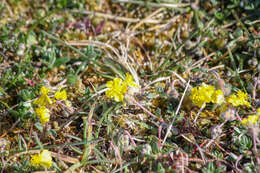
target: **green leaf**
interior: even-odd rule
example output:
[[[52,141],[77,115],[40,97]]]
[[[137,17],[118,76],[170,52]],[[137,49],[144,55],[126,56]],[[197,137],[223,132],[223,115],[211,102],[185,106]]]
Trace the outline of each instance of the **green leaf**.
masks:
[[[72,85],[74,85],[77,79],[77,75],[71,74],[69,74],[68,77],[68,83]]]
[[[157,168],[157,173],[165,173],[165,169],[163,167],[161,163],[158,163]]]
[[[41,132],[43,132],[43,125],[40,123],[38,122],[33,125]]]
[[[223,20],[224,16],[222,12],[215,12],[214,14],[217,19],[219,20]]]
[[[69,62],[70,61],[70,57],[62,57],[64,58],[60,58],[56,59],[55,64],[54,62],[54,67],[58,67]]]

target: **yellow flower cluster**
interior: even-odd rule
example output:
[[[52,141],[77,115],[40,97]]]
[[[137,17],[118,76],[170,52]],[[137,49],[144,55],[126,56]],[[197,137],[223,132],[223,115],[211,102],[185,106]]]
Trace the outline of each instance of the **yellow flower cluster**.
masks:
[[[251,107],[250,103],[246,100],[248,100],[248,96],[247,93],[241,92],[243,91],[238,91],[237,94],[231,94],[226,100],[228,101],[226,102],[236,107],[238,106],[245,105],[248,107]]]
[[[40,166],[44,167],[49,168],[52,166],[52,159],[51,154],[48,150],[44,150],[39,154],[38,154],[31,156],[31,160],[30,161],[32,165],[36,166]]]
[[[259,119],[259,116],[257,115],[252,115],[248,116],[248,117],[243,119],[241,123],[245,126],[251,126],[256,125]]]
[[[40,106],[46,106],[48,104],[52,104],[53,102],[48,96],[49,91],[50,93],[50,89],[43,86],[44,87],[41,87],[40,91],[42,95],[37,99],[32,103],[39,105]]]
[[[57,99],[53,99],[48,96],[49,91],[50,93],[51,91],[50,89],[45,87],[46,86],[42,86],[40,90],[41,94],[42,95],[33,102],[33,103],[37,105],[38,105],[38,107],[34,109],[36,114],[39,118],[41,123],[44,124],[48,122],[50,118],[50,112],[48,108],[47,110],[47,106],[48,106],[56,102],[56,100],[64,100],[65,100],[66,105],[69,106],[69,102],[67,100],[67,94],[65,90],[61,91],[59,90],[56,92],[55,93],[54,97]]]
[[[40,118],[40,122],[43,124],[44,124],[48,122],[49,122],[50,117],[50,113],[49,108],[48,110],[45,106],[41,106],[35,109],[36,115]]]
[[[190,98],[194,105],[198,106],[198,107],[202,108],[206,106],[206,103],[212,103],[219,104],[219,105],[225,102],[226,106],[231,105],[235,107],[244,105],[248,107],[251,107],[250,103],[248,101],[248,94],[241,91],[239,91],[235,94],[232,94],[225,99],[223,92],[219,89],[217,90],[216,91],[214,86],[203,83],[202,85],[198,87],[192,88]]]
[[[243,124],[241,125],[248,126],[253,126],[257,125],[257,124],[259,120],[260,112],[260,108],[258,108],[257,111],[256,115],[251,115],[246,118],[243,119],[241,123]]]
[[[218,104],[222,104],[224,101],[224,95],[222,91],[218,89],[217,91],[214,86],[203,83],[202,85],[198,87],[192,88],[190,98],[194,105],[198,106],[198,107],[202,108],[206,106],[206,103],[210,103],[210,102]]]
[[[60,90],[55,93],[55,98],[58,100],[67,100],[67,94],[65,90],[61,91]]]
[[[124,99],[124,97],[127,92],[127,90],[129,86],[134,87],[139,87],[138,85],[134,83],[133,78],[133,76],[128,73],[126,74],[126,78],[123,82],[120,78],[114,78],[114,80],[112,81],[108,81],[106,84],[106,88],[107,86],[108,90],[106,90],[106,96],[110,98],[115,98],[113,99],[117,102],[123,101]]]

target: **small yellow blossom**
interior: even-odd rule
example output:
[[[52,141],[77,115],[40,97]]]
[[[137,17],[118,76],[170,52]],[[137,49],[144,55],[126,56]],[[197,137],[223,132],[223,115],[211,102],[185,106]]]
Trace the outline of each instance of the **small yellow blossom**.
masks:
[[[260,117],[260,108],[257,108],[257,115],[259,115]]]
[[[224,95],[222,91],[219,89],[215,91],[212,96],[212,102],[220,105],[221,104],[225,101]]]
[[[31,156],[31,160],[30,161],[32,165],[36,166],[40,166],[44,167],[49,168],[52,166],[52,159],[51,154],[48,150],[44,150],[39,154],[38,154]]]
[[[205,101],[208,103],[212,101],[212,95],[213,95],[215,91],[215,87],[210,85],[208,85],[204,83],[203,83],[201,87],[200,88],[201,92],[204,96],[205,97]]]
[[[41,93],[47,95],[50,91],[50,89],[43,86],[42,86],[40,90]]]
[[[259,118],[258,115],[252,115],[248,116],[248,117],[243,119],[241,123],[245,126],[252,126],[257,124]]]
[[[191,93],[190,99],[192,100],[193,104],[201,108],[206,106],[206,103],[208,103],[212,102],[212,97],[215,91],[215,87],[210,85],[208,85],[204,83],[199,87],[192,88]]]
[[[43,86],[42,86],[40,90],[40,91],[42,94],[42,95],[32,103],[37,104],[41,106],[46,106],[47,104],[51,104],[53,103],[51,99],[49,98],[47,94],[50,92],[50,89]]]
[[[37,115],[40,119],[40,122],[43,124],[47,123],[49,121],[50,117],[50,112],[46,107],[42,106],[41,106],[37,108],[36,107],[35,111]]]
[[[238,106],[245,105],[248,107],[251,107],[250,103],[246,100],[248,100],[248,96],[247,93],[241,92],[243,91],[238,91],[237,94],[233,94],[231,95],[226,99],[229,104],[231,104],[236,107]]]
[[[119,78],[115,78],[113,81],[109,81],[106,83],[106,87],[110,89],[106,90],[106,96],[110,98],[115,98],[113,99],[117,102],[123,101],[124,99],[124,95],[126,94],[127,90],[127,85],[123,85],[122,82],[123,81]]]
[[[61,91],[60,90],[55,93],[55,98],[58,100],[67,100],[67,94],[65,90]]]
[[[139,84],[138,86],[135,82],[134,84],[133,77],[133,76],[128,73],[126,73],[126,78],[123,82],[122,84],[125,85],[135,87],[139,87]]]
[[[201,108],[201,107],[205,107],[206,104],[204,100],[201,96],[199,92],[199,89],[197,88],[192,88],[191,93],[190,99],[192,100],[193,104]]]

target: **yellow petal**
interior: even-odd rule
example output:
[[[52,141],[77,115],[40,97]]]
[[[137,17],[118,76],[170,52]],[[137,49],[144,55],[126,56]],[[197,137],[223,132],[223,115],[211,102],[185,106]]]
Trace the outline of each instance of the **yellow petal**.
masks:
[[[50,112],[46,107],[42,106],[39,107],[35,109],[36,114],[40,119],[41,123],[44,124],[48,122],[50,118]]]
[[[252,115],[248,116],[248,122],[249,122],[254,125],[257,124],[258,120],[258,115]]]
[[[133,80],[133,76],[128,73],[126,73],[126,78],[123,83],[124,84],[128,86],[139,87],[139,85],[135,84]]]
[[[257,115],[260,116],[260,108],[257,108]]]
[[[50,91],[50,89],[45,87],[46,86],[42,86],[40,90],[40,91],[43,95],[47,95]]]
[[[127,85],[125,85],[123,84],[121,79],[120,78],[116,78],[112,81],[107,82],[106,86],[110,89],[106,90],[106,96],[110,98],[113,98],[116,102],[123,101],[124,99],[124,95],[126,94],[127,90]]]
[[[43,95],[41,96],[34,101],[33,104],[35,104],[43,106],[47,105],[46,104],[45,97]]]
[[[31,156],[31,158],[30,163],[35,166],[38,166],[40,161],[39,159],[39,155],[38,154],[36,155]]]
[[[55,94],[55,98],[58,100],[67,100],[67,94],[65,90],[61,91],[57,91]]]
[[[249,125],[248,124],[248,119],[246,118],[244,118],[241,123],[245,126]]]
[[[250,103],[247,101],[248,97],[247,93],[241,92],[243,91],[238,91],[236,95],[234,94],[230,95],[227,99],[227,102],[233,105],[234,106],[240,106],[244,105],[248,107],[251,107]]]
[[[30,163],[35,166],[42,166],[48,168],[50,168],[52,165],[52,159],[51,154],[48,150],[44,150],[39,154],[38,154],[31,156],[31,158]]]
[[[43,150],[40,155],[40,165],[44,167],[49,168],[52,166],[52,160],[51,153],[47,150]]]
[[[212,102],[220,105],[221,104],[223,103],[225,99],[224,96],[223,92],[219,89],[220,90],[216,90],[212,96]]]

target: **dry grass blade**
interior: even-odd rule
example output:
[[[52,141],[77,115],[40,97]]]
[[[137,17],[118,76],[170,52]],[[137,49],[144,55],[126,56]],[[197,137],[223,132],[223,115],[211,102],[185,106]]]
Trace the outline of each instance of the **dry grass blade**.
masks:
[[[74,163],[72,164],[79,162],[79,159],[68,156],[63,154],[52,152],[51,153],[52,157],[58,158],[58,159],[68,163]]]
[[[179,112],[180,108],[182,104],[182,102],[187,91],[189,87],[190,81],[190,79],[186,85],[186,87],[183,94],[178,106],[178,107],[175,113],[174,112],[174,117],[170,125],[167,129],[167,131],[162,143],[161,147],[163,147],[164,143],[165,143],[168,136],[172,128],[174,122]]]
[[[151,18],[159,13],[163,10],[164,10],[164,8],[160,8],[158,9],[151,14],[147,16],[147,17],[143,19],[133,27],[131,31],[134,32],[135,32],[135,30],[143,24],[147,22],[146,21],[150,20],[150,18]]]
[[[221,1],[177,0],[68,0],[44,1],[20,0],[0,0],[0,155],[0,173],[11,172],[27,173],[56,172],[74,173],[79,172],[115,173],[124,172],[232,172],[259,172],[260,164],[259,150],[260,104],[260,41],[260,22],[259,18],[260,2],[249,0]],[[48,165],[42,164],[44,151],[48,151]]]
[[[98,17],[102,17],[106,19],[118,21],[130,23],[137,23],[142,21],[142,19],[137,19],[124,17],[116,16],[110,14],[106,14],[98,12],[84,11],[76,10],[72,10],[69,12],[76,13],[90,15],[96,16]],[[162,21],[160,20],[150,19],[148,19],[144,21],[144,23],[157,24],[162,23]]]
[[[114,2],[123,3],[129,3],[143,5],[147,5],[153,7],[160,7],[175,8],[181,8],[189,6],[191,4],[185,3],[180,3],[176,4],[172,3],[157,3],[145,2],[141,1],[129,0],[113,0]]]

